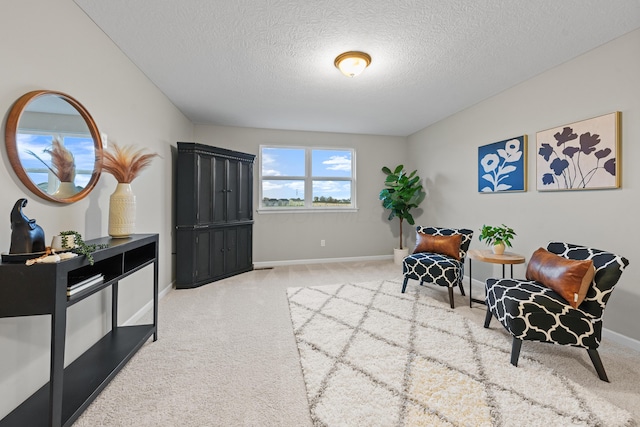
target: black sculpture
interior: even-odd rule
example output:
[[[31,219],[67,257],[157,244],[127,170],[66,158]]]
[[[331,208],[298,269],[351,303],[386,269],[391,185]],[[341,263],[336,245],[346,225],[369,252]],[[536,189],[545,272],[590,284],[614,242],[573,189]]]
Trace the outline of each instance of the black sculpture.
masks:
[[[45,251],[45,235],[43,230],[40,226],[36,224],[36,220],[27,218],[22,212],[22,208],[27,205],[27,199],[22,198],[17,201],[14,206],[10,216],[12,232],[11,239],[10,254],[23,254],[41,252]]]

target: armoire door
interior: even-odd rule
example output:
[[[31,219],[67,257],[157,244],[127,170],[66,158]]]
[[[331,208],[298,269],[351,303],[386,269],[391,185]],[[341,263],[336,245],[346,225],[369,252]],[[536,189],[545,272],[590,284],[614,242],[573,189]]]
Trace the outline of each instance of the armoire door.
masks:
[[[226,272],[226,256],[227,248],[225,236],[225,229],[221,228],[212,230],[212,238],[213,248],[211,252],[211,261],[213,269],[212,273],[212,277],[216,277],[223,276]]]
[[[236,160],[227,160],[226,188],[227,214],[227,221],[237,221],[238,217],[238,202],[239,188],[238,184],[239,166],[240,162]]]
[[[199,154],[197,157],[197,180],[196,191],[197,197],[196,201],[197,217],[197,224],[207,224],[211,222],[212,218],[212,182],[211,178],[212,162],[212,157]]]
[[[239,162],[238,167],[238,180],[237,187],[238,185],[237,198],[237,221],[249,221],[253,219],[253,163],[245,162]]]
[[[193,273],[193,282],[199,282],[209,280],[212,276],[215,273],[211,255],[212,251],[212,232],[209,230],[203,230],[201,231],[196,231],[195,236],[195,249],[194,253],[195,261],[195,270]]]
[[[212,223],[219,223],[227,221],[227,194],[226,190],[227,182],[227,160],[220,157],[213,157],[213,169],[212,176],[213,181],[212,190],[213,214]]]

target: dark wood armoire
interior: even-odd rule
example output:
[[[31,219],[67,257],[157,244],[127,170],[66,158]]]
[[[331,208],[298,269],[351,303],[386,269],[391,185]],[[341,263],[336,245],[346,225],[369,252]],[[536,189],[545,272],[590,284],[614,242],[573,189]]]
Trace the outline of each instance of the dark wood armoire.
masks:
[[[253,270],[252,251],[253,206],[253,166],[255,155],[230,150],[191,142],[177,142],[178,148],[176,188],[176,288],[180,289],[197,287],[210,282],[248,271]]]

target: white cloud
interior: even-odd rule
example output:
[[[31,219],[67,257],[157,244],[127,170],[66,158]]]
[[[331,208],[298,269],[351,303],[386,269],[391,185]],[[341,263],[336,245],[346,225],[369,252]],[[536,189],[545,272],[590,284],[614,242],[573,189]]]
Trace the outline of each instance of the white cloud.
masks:
[[[262,185],[263,195],[269,197],[282,198],[295,197],[304,194],[304,188],[305,186],[304,181],[291,181],[263,180]]]
[[[304,181],[290,181],[286,183],[286,187],[293,190],[304,190]]]
[[[332,156],[327,160],[323,161],[323,164],[326,165],[328,170],[349,171],[351,170],[351,160],[344,156]]]
[[[267,191],[278,190],[283,189],[284,185],[276,181],[263,181],[262,184],[263,191]]]
[[[313,186],[313,194],[318,196],[327,195],[331,195],[337,198],[350,198],[350,184],[346,182],[334,181],[314,181]]]
[[[42,153],[46,155],[47,154],[43,152],[43,148],[49,148],[50,142],[45,145],[42,144],[42,140],[35,135],[18,133],[16,141],[16,145],[19,152],[32,151],[39,155]]]
[[[273,168],[278,166],[275,157],[272,156],[263,152],[262,159],[262,176],[280,176],[281,172],[277,169]]]

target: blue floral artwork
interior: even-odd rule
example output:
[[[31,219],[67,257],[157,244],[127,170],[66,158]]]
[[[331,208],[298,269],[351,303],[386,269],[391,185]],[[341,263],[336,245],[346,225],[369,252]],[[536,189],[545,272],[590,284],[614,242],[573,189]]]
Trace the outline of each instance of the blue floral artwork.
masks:
[[[619,121],[619,112],[614,112],[606,115],[543,131],[537,133],[537,166],[536,183],[538,191],[547,191],[581,189],[592,189],[615,188],[619,187],[619,161],[618,157],[619,137],[618,133]]]
[[[478,191],[482,193],[511,192],[518,191],[526,191],[526,148],[527,136],[521,136],[479,147],[478,150]]]

